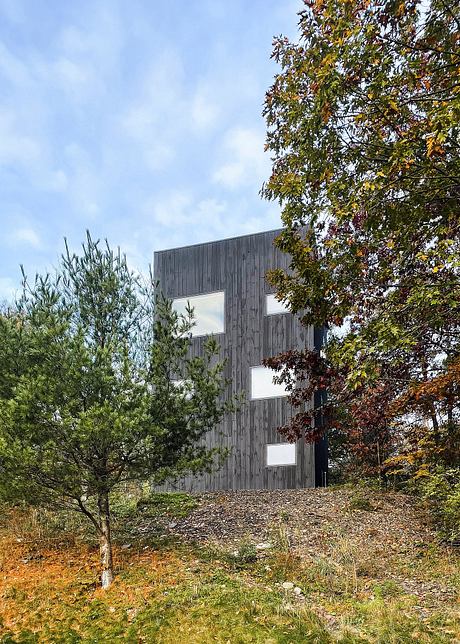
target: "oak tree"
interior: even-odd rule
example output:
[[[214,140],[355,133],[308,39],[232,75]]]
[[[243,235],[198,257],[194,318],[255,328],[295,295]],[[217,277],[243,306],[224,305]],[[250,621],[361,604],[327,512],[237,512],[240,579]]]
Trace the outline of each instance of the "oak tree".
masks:
[[[315,392],[328,385],[328,400],[320,411],[330,431],[346,432],[349,442],[361,448],[362,461],[379,470],[385,458],[397,452],[399,442],[423,425],[438,441],[459,431],[458,370],[454,368],[460,352],[460,6],[450,0],[307,0],[299,21],[299,42],[276,38],[272,55],[281,68],[266,96],[267,146],[273,158],[273,172],[262,190],[265,197],[281,203],[284,228],[276,244],[292,256],[291,272],[273,271],[269,277],[280,295],[308,323],[331,330],[323,362],[306,352],[293,353],[272,363],[288,379],[282,364],[298,365],[298,371],[309,377],[303,402],[299,391],[295,391],[299,412],[285,430],[291,437],[310,436],[312,419],[301,406]],[[449,378],[449,386],[437,387],[437,396],[428,395],[430,381],[434,387]],[[417,406],[413,401],[418,387]]]

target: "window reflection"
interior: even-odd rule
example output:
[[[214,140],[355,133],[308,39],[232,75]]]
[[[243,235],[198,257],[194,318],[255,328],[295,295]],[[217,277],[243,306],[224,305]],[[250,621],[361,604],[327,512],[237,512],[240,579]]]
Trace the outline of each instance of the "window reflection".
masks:
[[[224,292],[216,292],[184,298],[180,298],[173,300],[173,308],[179,313],[185,315],[188,303],[193,310],[195,324],[191,331],[192,336],[201,336],[211,334],[222,333],[225,331],[224,318],[224,313],[225,301]]]
[[[251,368],[251,399],[258,399],[276,397],[285,396],[289,395],[290,391],[286,391],[285,384],[277,384],[273,382],[273,378],[276,374],[273,370],[263,366],[256,366]]]
[[[269,444],[266,446],[267,450],[266,455],[266,462],[267,466],[296,465],[296,444],[286,443],[280,443],[278,444]]]
[[[267,294],[266,297],[266,315],[283,314],[288,313],[289,311],[285,303],[281,302],[277,300],[274,294]]]

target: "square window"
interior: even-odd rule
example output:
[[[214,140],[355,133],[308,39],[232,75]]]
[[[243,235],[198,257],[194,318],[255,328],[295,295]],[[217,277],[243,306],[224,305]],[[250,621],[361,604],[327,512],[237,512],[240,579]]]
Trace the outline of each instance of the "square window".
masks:
[[[210,334],[224,333],[225,329],[224,317],[225,307],[225,295],[223,291],[182,298],[173,299],[173,309],[182,315],[186,315],[187,304],[193,309],[195,323],[191,330],[192,336],[202,336]]]
[[[277,384],[273,382],[273,378],[276,374],[276,372],[269,368],[264,366],[256,366],[251,368],[251,400],[286,396],[291,392],[286,390],[285,385],[281,384]]]
[[[278,444],[267,444],[266,457],[266,463],[267,467],[274,466],[279,466],[296,465],[296,443],[280,443]]]
[[[283,314],[289,313],[289,311],[286,304],[277,300],[274,294],[266,294],[266,315]]]

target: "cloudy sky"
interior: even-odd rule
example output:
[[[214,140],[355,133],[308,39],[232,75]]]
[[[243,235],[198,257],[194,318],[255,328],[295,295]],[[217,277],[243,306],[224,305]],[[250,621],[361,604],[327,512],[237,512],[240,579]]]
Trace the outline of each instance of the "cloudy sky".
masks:
[[[43,0],[0,0],[0,300],[11,296],[20,283],[19,264],[23,263],[29,276],[53,267],[62,251],[64,236],[76,250],[88,228],[95,237],[106,237],[113,246],[120,245],[134,268],[145,270],[154,250],[274,228],[279,225],[278,207],[259,198],[260,185],[269,176],[270,162],[263,150],[265,125],[261,113],[264,95],[277,68],[270,59],[272,36],[282,33],[294,38],[301,0]]]

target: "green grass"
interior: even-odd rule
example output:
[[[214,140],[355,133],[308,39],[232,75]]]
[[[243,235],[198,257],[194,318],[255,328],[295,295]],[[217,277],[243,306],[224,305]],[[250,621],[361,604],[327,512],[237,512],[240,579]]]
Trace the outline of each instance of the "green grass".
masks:
[[[289,543],[285,519],[273,528],[273,548],[260,552],[247,540],[233,547],[203,546],[133,540],[129,549],[118,546],[115,551],[116,579],[110,590],[102,591],[98,584],[97,550],[91,540],[79,539],[73,541],[63,530],[58,519],[51,517],[49,528],[54,536],[48,539],[44,518],[11,515],[0,530],[0,644],[53,643],[141,643],[188,644],[261,642],[265,644],[288,643],[348,644],[365,642],[388,644],[457,642],[460,638],[458,597],[416,597],[409,589],[422,584],[446,584],[460,590],[460,571],[458,557],[447,549],[433,545],[409,556],[388,556],[370,565],[364,552],[357,550],[347,536],[333,531],[328,534],[330,550],[307,557],[296,555]],[[160,495],[146,505],[132,501],[130,508],[118,508],[119,521],[123,514],[136,522],[146,515],[170,518],[188,512],[196,501],[185,495]],[[292,583],[293,588],[282,588],[285,581]]]
[[[142,499],[137,502],[137,508],[142,514],[154,517],[162,517],[167,516],[171,518],[183,518],[189,515],[191,511],[197,507],[198,503],[197,499],[185,493],[168,493],[153,493]]]
[[[4,623],[0,640],[4,644],[35,642],[133,642],[196,643],[211,642],[318,643],[375,642],[385,644],[412,642],[455,642],[455,622],[447,613],[435,612],[426,620],[417,615],[414,598],[389,583],[374,587],[368,597],[346,589],[343,582],[332,589],[325,585],[324,571],[317,567],[303,567],[298,560],[286,561],[286,556],[277,553],[258,561],[232,565],[223,553],[190,548],[180,547],[159,552],[135,553],[121,562],[117,579],[112,588],[104,592],[95,586],[95,574],[84,565],[80,552],[71,553],[70,563],[55,564],[56,553],[50,553],[26,575],[24,564],[19,577],[3,583],[2,596]],[[300,598],[282,588],[279,582],[287,576],[302,588],[303,593]],[[334,617],[332,622],[324,618],[325,612]]]
[[[69,582],[50,583],[47,578],[48,561],[42,564],[43,573],[39,579],[24,577],[14,588],[11,584],[8,592],[3,591],[2,598],[7,617],[1,642],[154,642],[297,642],[308,641],[327,642],[331,640],[326,630],[314,613],[291,604],[280,590],[268,590],[214,560],[208,561],[195,557],[199,553],[183,550],[177,551],[166,551],[160,554],[134,556],[122,566],[116,582],[109,591],[94,590],[87,580],[71,569]]]

